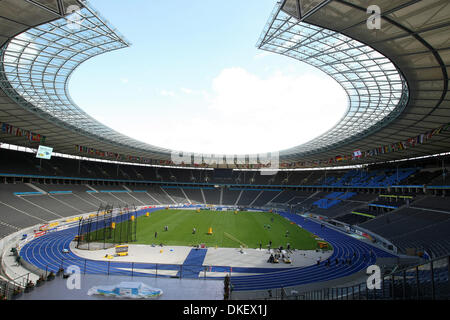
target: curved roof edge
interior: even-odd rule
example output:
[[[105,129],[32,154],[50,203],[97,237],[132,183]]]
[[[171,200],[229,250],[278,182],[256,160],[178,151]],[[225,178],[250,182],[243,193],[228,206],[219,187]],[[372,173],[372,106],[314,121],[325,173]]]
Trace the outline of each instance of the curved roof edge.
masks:
[[[121,134],[97,121],[77,106],[70,96],[68,89],[68,83],[72,74],[77,67],[87,60],[99,55],[127,47],[131,44],[113,27],[85,2],[83,6],[69,15],[30,29],[14,37],[0,49],[0,55],[3,61],[0,73],[0,87],[6,94],[23,108],[63,128],[81,134],[95,137],[102,141],[109,142],[116,145],[154,154],[169,154],[170,150],[149,145]]]
[[[275,8],[258,44],[261,49],[279,53],[310,64],[317,67],[337,80],[349,95],[349,107],[346,114],[336,126],[323,135],[305,144],[278,152],[280,162],[291,164],[300,160],[313,166],[331,164],[315,159],[324,159],[337,154],[351,154],[355,148],[372,148],[382,143],[389,144],[446,124],[445,119],[449,119],[447,98],[448,76],[445,71],[448,60],[442,53],[448,46],[441,35],[449,28],[449,4],[446,0],[413,2],[393,2],[373,1],[384,6],[380,18],[389,26],[374,35],[361,30],[367,18],[364,8],[345,0],[282,0]],[[175,151],[146,144],[120,134],[93,119],[74,104],[67,90],[67,82],[71,74],[79,64],[93,56],[129,45],[120,35],[94,12],[86,7],[80,16],[92,27],[85,28],[78,38],[75,33],[67,33],[67,19],[59,26],[60,19],[45,23],[30,24],[28,31],[8,41],[18,47],[2,47],[11,49],[9,58],[2,54],[4,70],[0,70],[1,88],[16,102],[26,106],[26,110],[43,119],[53,128],[58,127],[60,132],[77,139],[69,143],[57,142],[62,152],[70,153],[75,143],[82,144],[105,150],[131,152],[154,159],[171,159]],[[411,149],[410,157],[440,152],[449,146],[448,137],[443,134],[430,144]],[[260,159],[261,155],[221,156],[192,154],[189,160],[234,159],[224,166],[234,167],[237,158],[248,160],[256,158]],[[368,162],[385,161],[405,157],[405,153],[396,152],[387,155],[381,154],[363,161],[351,161],[356,165]],[[81,44],[100,39],[90,50]],[[7,58],[16,61],[16,67],[8,70]],[[7,0],[1,3],[12,6],[18,2]],[[73,44],[80,45],[80,50],[71,50]],[[26,36],[27,32],[30,37],[38,40],[32,41]],[[411,17],[425,17],[411,21]]]
[[[375,132],[387,125],[403,111],[409,100],[409,92],[407,82],[398,68],[386,57],[371,47],[338,32],[330,30],[304,22],[302,18],[293,15],[288,0],[278,2],[257,43],[257,47],[264,50],[286,56],[311,65],[326,73],[338,82],[347,93],[349,103],[346,113],[335,126],[323,134],[301,145],[280,151],[281,156],[301,157],[333,149],[342,145],[350,143]]]

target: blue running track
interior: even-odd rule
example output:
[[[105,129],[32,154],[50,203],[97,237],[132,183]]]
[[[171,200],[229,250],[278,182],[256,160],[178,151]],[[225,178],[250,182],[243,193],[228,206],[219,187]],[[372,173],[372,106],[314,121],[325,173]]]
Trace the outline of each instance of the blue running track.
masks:
[[[323,262],[319,265],[313,265],[305,267],[294,268],[278,272],[274,272],[261,275],[233,277],[231,279],[234,291],[251,290],[258,290],[301,285],[316,282],[326,281],[339,278],[344,277],[365,269],[376,262],[377,257],[396,257],[391,254],[333,229],[325,227],[321,228],[320,224],[300,216],[286,213],[279,213],[285,218],[299,225],[303,228],[311,232],[324,239],[332,245],[334,250],[330,257],[331,263],[331,267],[326,267]],[[334,262],[336,258],[342,260],[353,256],[354,252],[356,256],[350,265],[340,263],[337,267]],[[365,254],[366,259],[362,258]],[[369,256],[372,251],[373,255]]]
[[[394,255],[328,227],[321,228],[320,224],[300,216],[286,213],[279,214],[329,242],[335,248],[330,258],[332,262],[331,267],[326,267],[323,262],[320,266],[314,265],[305,267],[276,269],[272,268],[233,267],[231,281],[234,291],[249,290],[258,290],[300,285],[310,283],[335,279],[347,276],[362,270],[375,263],[377,257],[395,257]],[[62,231],[52,232],[31,241],[21,249],[20,254],[23,260],[43,270],[57,272],[61,267],[65,269],[71,264],[80,267],[81,271],[90,274],[105,274],[143,276],[149,276],[157,270],[169,270],[178,271],[177,276],[184,278],[198,278],[200,273],[205,267],[203,263],[207,249],[191,250],[182,266],[169,264],[165,265],[150,263],[130,263],[124,262],[88,260],[77,256],[70,250],[70,244],[78,232],[79,227],[75,226]],[[357,254],[351,265],[341,264],[336,266],[334,262],[336,258],[341,260],[353,256],[353,253]],[[223,266],[208,266],[208,271],[217,272],[229,272],[231,267]],[[239,273],[259,273],[256,275],[249,275],[238,276]],[[141,210],[137,215],[142,215],[149,210]],[[63,249],[68,249],[69,253],[63,253]],[[373,257],[369,256],[369,252],[373,252]],[[364,254],[367,259],[362,259]],[[212,280],[218,277],[211,277]]]
[[[207,249],[198,249],[194,248],[196,249],[191,249],[191,250],[183,263],[180,277],[184,278],[188,277],[189,278],[198,278],[199,274],[202,270],[204,270],[203,266],[203,262],[205,258],[207,251]]]

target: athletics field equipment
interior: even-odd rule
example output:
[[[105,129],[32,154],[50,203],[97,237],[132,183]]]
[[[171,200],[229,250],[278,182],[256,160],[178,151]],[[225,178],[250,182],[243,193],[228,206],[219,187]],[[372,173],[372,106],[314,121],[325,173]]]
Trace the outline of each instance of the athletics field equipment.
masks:
[[[154,211],[149,217],[141,216],[137,218],[136,241],[129,241],[138,244],[158,244],[184,246],[193,246],[204,244],[208,247],[219,247],[238,248],[242,246],[250,248],[259,248],[260,241],[264,249],[272,241],[272,248],[281,246],[286,247],[289,242],[291,248],[306,250],[313,250],[317,248],[317,242],[309,232],[283,218],[277,214],[267,212],[243,211],[236,215],[233,211],[192,210],[184,209],[168,209]],[[264,228],[268,223],[272,224],[270,229]],[[164,230],[168,225],[168,231]],[[287,237],[285,231],[289,231]],[[196,232],[191,231],[195,228]]]
[[[306,267],[278,269],[246,267],[233,267],[231,280],[234,291],[263,290],[272,288],[293,286],[335,279],[351,275],[365,269],[376,262],[377,258],[392,258],[396,257],[383,250],[349,236],[339,231],[327,227],[323,228],[314,220],[283,212],[279,212],[279,218],[302,226],[306,230],[317,235],[326,241],[334,248],[330,260],[347,258],[350,253],[355,253],[356,257],[350,266],[341,264],[332,268],[326,267],[323,263],[319,266],[314,264]],[[196,270],[192,263],[188,269],[186,264],[180,265],[158,265],[154,263],[131,263],[112,260],[100,261],[81,258],[70,251],[70,243],[77,234],[79,228],[75,227],[49,233],[29,242],[21,249],[20,254],[23,260],[43,270],[57,272],[61,267],[65,269],[72,264],[78,266],[83,274],[126,275],[141,276],[172,277],[157,270],[169,270],[178,271],[177,278],[209,278],[203,274],[204,266],[198,265]],[[231,272],[231,268],[223,265],[217,266],[209,266],[209,272]],[[152,217],[156,213],[167,213],[167,210],[157,210],[152,212]],[[191,250],[200,254],[204,254],[206,249]],[[154,274],[145,273],[140,270],[155,270]],[[65,249],[69,250],[68,254],[64,253]],[[373,256],[369,256],[369,252],[373,252]],[[245,275],[251,272],[255,275]],[[193,268],[197,272],[192,272]],[[367,259],[362,256],[366,255]]]
[[[105,249],[113,246],[136,241],[136,232],[137,226],[136,209],[128,206],[122,207],[102,206],[98,209],[97,214],[90,214],[89,217],[79,220],[78,233],[75,239],[77,243],[76,247],[80,249]]]

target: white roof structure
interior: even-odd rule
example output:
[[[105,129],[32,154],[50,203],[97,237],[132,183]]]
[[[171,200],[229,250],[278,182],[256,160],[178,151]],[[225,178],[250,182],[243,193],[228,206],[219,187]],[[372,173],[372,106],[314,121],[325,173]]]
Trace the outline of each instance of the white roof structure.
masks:
[[[278,0],[257,44],[258,48],[286,56],[316,67],[333,77],[347,92],[349,102],[347,112],[333,128],[307,143],[284,150],[267,150],[279,152],[281,162],[305,162],[333,158],[337,155],[351,154],[355,150],[368,150],[409,138],[450,123],[450,104],[448,94],[448,70],[450,56],[448,35],[450,30],[450,3],[445,0],[408,1],[404,0],[375,0],[370,3],[380,8],[380,15],[373,16],[380,21],[380,28],[369,29],[366,1],[326,0]],[[46,144],[52,146],[55,152],[79,155],[76,145],[156,160],[170,160],[173,150],[152,145],[123,135],[95,120],[74,103],[67,89],[71,74],[78,66],[92,57],[115,50],[126,48],[130,43],[84,0],[2,0],[0,4],[0,121],[22,128],[38,132],[46,136]],[[403,151],[376,154],[368,158],[358,158],[350,164],[384,161],[446,152],[450,150],[449,133],[443,131],[431,141]],[[0,133],[1,142],[36,147],[32,142],[10,134]],[[258,155],[239,155],[245,157],[258,157]]]

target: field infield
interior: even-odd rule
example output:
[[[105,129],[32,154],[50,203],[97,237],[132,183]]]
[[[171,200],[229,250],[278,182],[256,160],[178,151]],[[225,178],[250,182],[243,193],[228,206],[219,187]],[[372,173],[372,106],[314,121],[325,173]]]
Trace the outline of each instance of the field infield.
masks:
[[[232,211],[197,210],[177,209],[162,209],[150,213],[149,217],[142,216],[137,219],[137,225],[136,244],[157,244],[184,246],[192,246],[204,244],[208,247],[238,248],[242,246],[250,248],[259,248],[260,244],[263,249],[267,248],[270,241],[272,242],[272,248],[282,246],[286,249],[288,242],[293,249],[310,250],[317,248],[317,242],[312,234],[287,220],[277,214],[268,212],[240,211],[236,213]],[[212,234],[208,233],[212,229]]]

